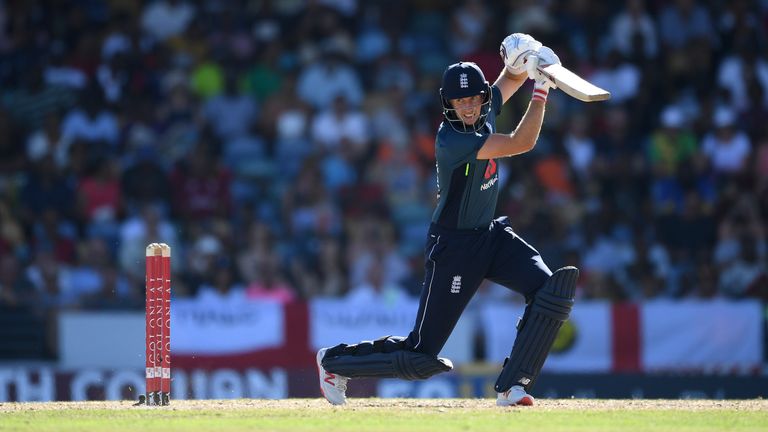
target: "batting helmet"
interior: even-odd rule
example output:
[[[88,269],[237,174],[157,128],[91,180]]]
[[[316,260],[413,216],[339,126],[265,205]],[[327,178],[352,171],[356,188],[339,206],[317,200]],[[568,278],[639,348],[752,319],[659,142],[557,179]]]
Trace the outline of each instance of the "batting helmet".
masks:
[[[460,62],[451,65],[444,71],[440,93],[442,107],[445,118],[454,129],[464,133],[477,132],[484,126],[491,107],[492,92],[489,84],[480,68],[474,62]],[[449,100],[473,96],[484,95],[480,116],[474,125],[468,126],[458,117],[455,109],[450,105]]]

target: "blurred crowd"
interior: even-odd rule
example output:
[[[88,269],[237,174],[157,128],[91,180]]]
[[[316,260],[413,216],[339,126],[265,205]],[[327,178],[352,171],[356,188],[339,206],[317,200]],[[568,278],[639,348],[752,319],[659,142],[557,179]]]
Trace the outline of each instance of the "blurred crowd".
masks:
[[[501,70],[498,45],[508,33],[527,32],[554,49],[566,66],[613,93],[610,102],[585,104],[556,91],[550,95],[542,135],[532,153],[502,161],[499,213],[509,215],[516,230],[540,251],[551,268],[572,264],[582,268],[579,297],[634,301],[656,298],[768,298],[768,126],[768,1],[604,1],[274,0],[189,1],[79,0],[4,0],[0,8],[0,306],[32,305],[37,310],[143,308],[144,247],[158,240],[172,245],[175,296],[194,296],[204,290],[288,301],[319,296],[350,296],[378,301],[419,293],[423,271],[423,242],[436,199],[434,134],[441,119],[438,91],[442,69],[459,60],[477,61],[491,82]],[[530,82],[506,104],[498,124],[501,131],[513,131],[530,99]],[[499,294],[498,286],[482,286],[481,293]]]

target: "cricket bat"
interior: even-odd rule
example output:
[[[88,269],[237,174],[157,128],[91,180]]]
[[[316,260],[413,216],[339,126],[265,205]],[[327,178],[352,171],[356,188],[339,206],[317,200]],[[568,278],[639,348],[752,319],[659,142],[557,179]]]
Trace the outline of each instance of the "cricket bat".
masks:
[[[538,67],[538,71],[556,84],[558,89],[577,99],[586,102],[604,101],[610,98],[610,92],[607,91],[590,83],[560,64],[553,64],[548,66]]]

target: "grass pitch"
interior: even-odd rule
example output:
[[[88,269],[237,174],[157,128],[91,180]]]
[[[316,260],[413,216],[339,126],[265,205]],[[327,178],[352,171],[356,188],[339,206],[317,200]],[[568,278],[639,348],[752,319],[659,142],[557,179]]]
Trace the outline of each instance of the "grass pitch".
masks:
[[[538,432],[559,431],[768,431],[768,400],[719,401],[697,400],[537,400],[535,407],[499,408],[492,399],[351,399],[344,407],[333,407],[322,399],[288,399],[284,400],[235,400],[173,401],[170,407],[133,407],[131,401],[24,403],[0,403],[0,431],[198,431],[406,431],[499,431],[519,429]]]

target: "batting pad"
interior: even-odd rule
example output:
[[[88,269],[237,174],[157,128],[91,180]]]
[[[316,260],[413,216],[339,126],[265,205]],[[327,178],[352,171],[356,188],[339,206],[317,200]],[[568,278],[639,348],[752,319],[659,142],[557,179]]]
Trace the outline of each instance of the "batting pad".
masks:
[[[495,385],[495,390],[500,393],[508,390],[515,385],[521,385],[528,391],[534,385],[556,336],[561,326],[568,318],[574,302],[575,289],[579,273],[577,268],[570,266],[556,270],[552,275],[537,292],[528,306],[518,329],[518,333],[512,351],[501,372]]]
[[[348,378],[372,377],[385,378],[399,378],[409,380],[419,380],[428,378],[436,374],[451,370],[453,366],[450,360],[423,353],[415,352],[404,348],[404,338],[387,336],[374,341],[368,341],[353,345],[342,344],[328,350],[322,361],[322,365],[325,370]]]

